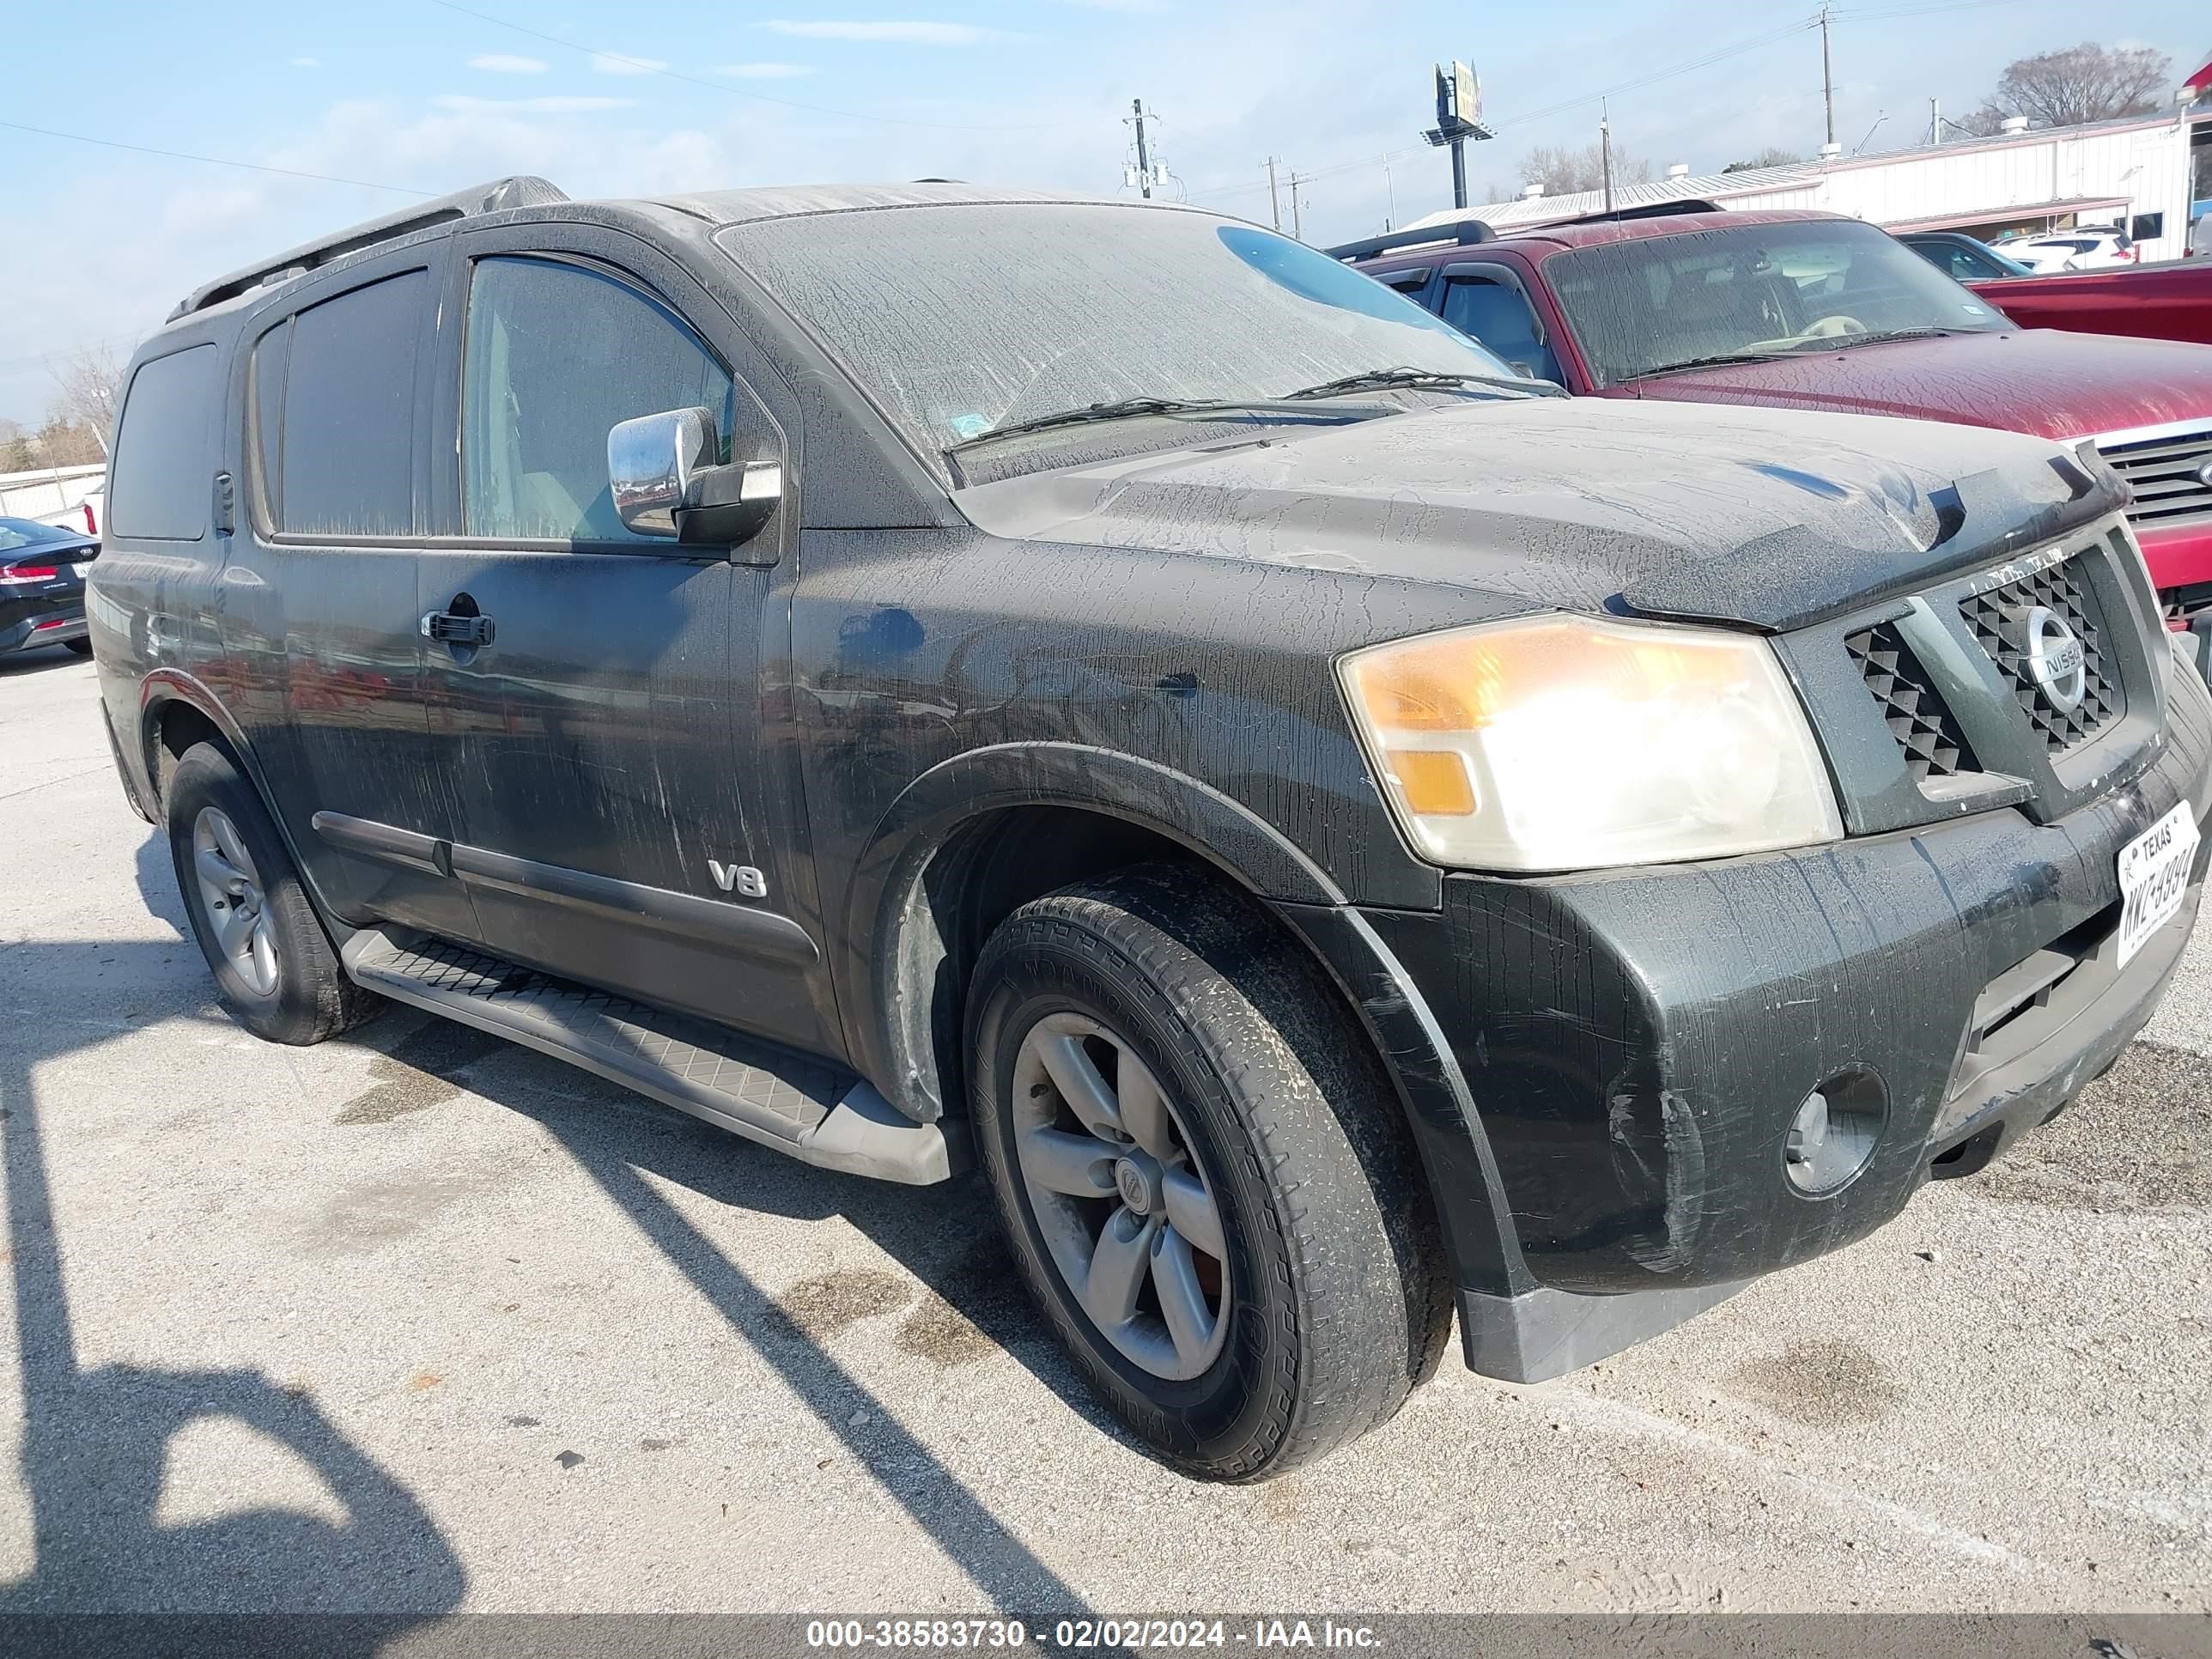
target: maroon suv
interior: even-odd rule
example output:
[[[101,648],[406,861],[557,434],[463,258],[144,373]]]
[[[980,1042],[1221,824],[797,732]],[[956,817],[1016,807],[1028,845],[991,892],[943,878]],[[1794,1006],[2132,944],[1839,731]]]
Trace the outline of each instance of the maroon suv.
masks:
[[[2212,346],[2021,328],[1876,227],[1838,216],[1805,212],[1689,212],[1556,224],[1499,238],[1478,220],[1429,227],[1334,252],[1470,333],[1518,369],[1582,395],[1765,405],[1890,415],[1976,424],[2063,440],[2088,438],[2135,490],[2130,515],[2174,630],[2194,632],[2198,665],[2212,672]]]

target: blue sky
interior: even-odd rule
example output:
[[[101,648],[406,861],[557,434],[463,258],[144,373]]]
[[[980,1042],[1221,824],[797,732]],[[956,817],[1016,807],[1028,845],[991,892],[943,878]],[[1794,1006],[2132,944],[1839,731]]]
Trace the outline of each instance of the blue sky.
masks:
[[[253,163],[271,172],[179,160],[0,127],[0,416],[34,423],[48,405],[51,362],[92,342],[126,352],[197,282],[325,229],[504,173],[539,172],[578,197],[772,183],[939,175],[1114,193],[1121,188],[1132,96],[1158,112],[1155,141],[1188,198],[1267,222],[1266,156],[1316,178],[1302,193],[1309,240],[1342,240],[1449,204],[1448,164],[1422,146],[1431,61],[1458,55],[1477,64],[1500,138],[1470,153],[1471,182],[1517,186],[1519,157],[1532,145],[1588,142],[1606,96],[1617,144],[1635,156],[1707,171],[1771,143],[1808,151],[1822,139],[1819,35],[1802,27],[1812,9],[1596,0],[1567,5],[1039,0],[1024,3],[607,3],[603,0],[380,0],[373,7],[243,3],[211,9],[79,2],[11,8],[4,121],[120,144]],[[1961,112],[1979,100],[2008,59],[2082,40],[2148,44],[2182,58],[2212,44],[2202,0],[2119,0],[2094,15],[2063,0],[1835,0],[1838,139],[1881,150],[1924,131],[1929,97]]]

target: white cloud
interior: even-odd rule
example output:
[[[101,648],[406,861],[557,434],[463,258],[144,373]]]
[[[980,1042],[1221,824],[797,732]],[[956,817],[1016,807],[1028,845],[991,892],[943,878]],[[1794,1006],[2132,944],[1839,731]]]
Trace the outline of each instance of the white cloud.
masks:
[[[451,94],[435,98],[432,102],[439,109],[459,112],[509,112],[542,113],[568,113],[627,108],[632,100],[602,96],[550,95],[502,100]]]
[[[531,57],[503,53],[485,53],[469,58],[467,67],[492,73],[519,75],[533,75],[545,72],[549,66],[545,61]]]
[[[923,21],[898,21],[769,20],[757,26],[771,32],[792,37],[854,41],[952,46],[975,44],[1007,38],[1003,31],[969,24]]]
[[[730,78],[763,80],[786,79],[804,76],[816,72],[811,66],[778,62],[750,62],[721,66],[713,72]]]
[[[608,52],[595,52],[592,57],[592,68],[598,73],[622,76],[634,76],[657,73],[668,68],[665,61]]]
[[[290,59],[290,66],[298,69],[318,69],[323,66],[323,62],[320,58],[310,56],[299,56]]]

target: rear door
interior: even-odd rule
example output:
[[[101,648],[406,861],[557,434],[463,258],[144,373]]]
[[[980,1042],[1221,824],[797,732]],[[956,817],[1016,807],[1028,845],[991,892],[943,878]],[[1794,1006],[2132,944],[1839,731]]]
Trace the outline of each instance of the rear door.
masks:
[[[747,343],[677,263],[632,239],[591,227],[540,224],[461,234],[448,295],[441,376],[454,428],[439,445],[441,546],[425,554],[419,598],[423,611],[482,621],[427,647],[441,769],[460,806],[454,859],[493,949],[514,961],[815,1049],[835,1047],[835,1024],[814,930],[790,745],[763,743],[763,667],[788,656],[789,526],[775,522],[740,554],[633,535],[615,514],[607,474],[607,432],[620,421],[671,410],[706,407],[733,459],[789,461],[780,425],[746,381]]]
[[[388,919],[466,939],[477,930],[467,894],[442,870],[441,845],[453,836],[453,808],[434,758],[424,698],[417,568],[425,507],[425,437],[433,386],[428,367],[445,257],[442,242],[386,256],[304,289],[283,310],[255,319],[247,339],[244,504],[220,583],[222,636],[231,683],[222,689],[262,761],[294,843],[326,900],[349,921]]]

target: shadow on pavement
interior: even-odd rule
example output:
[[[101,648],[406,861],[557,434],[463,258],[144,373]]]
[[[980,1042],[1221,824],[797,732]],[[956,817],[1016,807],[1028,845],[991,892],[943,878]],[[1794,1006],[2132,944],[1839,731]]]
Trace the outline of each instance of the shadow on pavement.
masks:
[[[553,1060],[447,1022],[394,1008],[355,1038],[396,1065],[447,1079],[543,1124],[894,1500],[998,1607],[1026,1616],[1084,1610],[1082,1602],[899,1418],[899,1413],[825,1349],[821,1338],[851,1313],[902,1315],[896,1343],[916,1361],[951,1370],[1003,1351],[1012,1354],[1101,1432],[1115,1433],[1033,1312],[1001,1244],[988,1194],[971,1178],[927,1189],[898,1187],[811,1169]],[[466,1576],[434,1522],[404,1488],[349,1444],[313,1406],[254,1373],[83,1372],[76,1358],[29,1077],[35,1064],[76,1045],[22,1037],[0,1078],[7,1197],[26,1393],[25,1474],[38,1523],[38,1565],[24,1581],[0,1589],[0,1613],[94,1608],[343,1608],[434,1615],[459,1605]],[[152,1525],[166,1447],[180,1429],[203,1417],[229,1417],[270,1436],[314,1468],[352,1516],[343,1528],[298,1514],[270,1511],[171,1530]],[[921,1282],[919,1294],[890,1274],[830,1276],[777,1302],[653,1187],[648,1175],[722,1204],[805,1221],[843,1215]],[[131,970],[155,981],[148,1019],[193,1015],[212,999],[197,951],[188,943],[103,946],[112,955],[146,951]],[[9,967],[27,1033],[39,1028],[38,1006],[85,945],[13,945]],[[149,830],[137,854],[136,881],[147,906],[189,939],[164,838]],[[356,1627],[365,1652],[393,1632]],[[365,1095],[356,1121],[380,1121]]]
[[[15,1333],[21,1368],[22,1481],[29,1498],[33,1551],[28,1572],[0,1588],[0,1616],[109,1612],[368,1611],[430,1617],[458,1607],[466,1585],[463,1567],[435,1523],[404,1486],[347,1440],[312,1401],[254,1370],[164,1370],[119,1364],[87,1370],[78,1356],[32,1074],[39,1064],[109,1035],[105,1026],[37,1003],[82,963],[83,945],[15,943],[7,951],[12,1000],[26,1009],[14,1022],[0,1075],[0,1186],[4,1186]],[[286,1509],[262,1508],[175,1526],[155,1523],[170,1446],[190,1426],[224,1419],[264,1435],[311,1468],[346,1513],[343,1524]],[[174,945],[132,941],[100,947],[131,975],[155,986],[146,1019],[190,1016],[199,1005],[197,961],[161,967]],[[370,1652],[409,1620],[371,1626],[336,1623],[318,1636],[320,1652]]]

